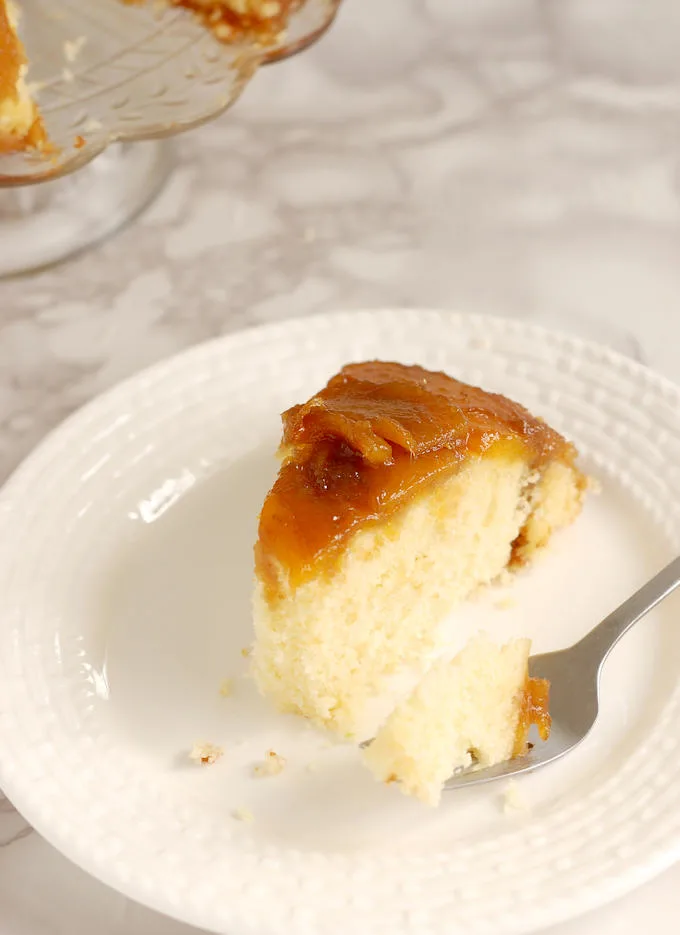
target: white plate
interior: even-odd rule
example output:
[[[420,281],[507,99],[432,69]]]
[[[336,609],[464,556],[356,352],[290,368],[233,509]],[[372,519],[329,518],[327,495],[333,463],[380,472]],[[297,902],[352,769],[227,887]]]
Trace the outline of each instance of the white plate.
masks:
[[[469,608],[499,635],[529,634],[537,651],[564,646],[578,637],[673,555],[680,541],[680,390],[660,377],[605,349],[515,322],[433,312],[386,311],[320,317],[242,333],[194,349],[124,384],[69,420],[29,458],[0,496],[0,785],[38,831],[74,861],[129,896],[183,920],[224,933],[310,933],[520,933],[553,923],[611,899],[660,871],[680,854],[680,774],[677,604],[670,599],[618,646],[605,671],[602,715],[590,738],[564,762],[521,781],[531,811],[509,816],[502,809],[503,784],[446,795],[440,810],[431,810],[373,782],[351,747],[333,747],[292,718],[277,717],[253,691],[240,650],[250,641],[251,550],[258,508],[274,472],[280,410],[314,392],[343,362],[374,357],[414,361],[515,396],[574,438],[605,489],[534,567],[510,588],[515,606],[503,609],[497,592]],[[288,769],[276,778],[253,779],[250,768],[271,746],[288,758]],[[188,749],[201,738],[225,747],[224,760],[206,769],[188,762]],[[220,682],[237,675],[234,697],[219,697]],[[231,813],[250,808],[255,823],[238,822]]]

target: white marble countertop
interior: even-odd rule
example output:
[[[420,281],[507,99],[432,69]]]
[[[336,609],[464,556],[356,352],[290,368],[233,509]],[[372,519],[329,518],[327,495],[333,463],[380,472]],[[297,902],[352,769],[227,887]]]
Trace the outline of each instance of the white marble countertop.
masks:
[[[85,400],[141,367],[204,338],[263,321],[339,308],[417,305],[485,311],[534,319],[602,341],[680,380],[680,162],[680,7],[671,0],[474,0],[348,0],[333,33],[305,55],[260,74],[231,113],[178,141],[178,169],[156,204],[132,226],[103,245],[50,271],[0,285],[0,480],[62,418]],[[0,935],[188,935],[193,930],[136,906],[78,871],[38,837],[0,795]],[[550,935],[628,935],[675,930],[680,922],[680,866],[618,903],[552,930]]]

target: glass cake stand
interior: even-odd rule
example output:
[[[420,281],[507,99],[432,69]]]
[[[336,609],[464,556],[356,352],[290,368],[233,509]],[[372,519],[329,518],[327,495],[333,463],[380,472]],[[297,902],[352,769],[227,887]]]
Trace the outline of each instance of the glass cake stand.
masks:
[[[20,153],[0,156],[0,276],[17,274],[55,263],[104,237],[131,219],[158,194],[172,167],[170,137],[215,118],[235,102],[258,68],[297,54],[318,39],[332,23],[341,0],[308,0],[293,17],[282,43],[264,48],[251,41],[232,46],[220,43],[186,11],[149,0],[136,6],[113,0],[23,0],[21,30],[30,61],[29,82],[37,88],[37,97],[50,139],[59,150],[54,156]]]

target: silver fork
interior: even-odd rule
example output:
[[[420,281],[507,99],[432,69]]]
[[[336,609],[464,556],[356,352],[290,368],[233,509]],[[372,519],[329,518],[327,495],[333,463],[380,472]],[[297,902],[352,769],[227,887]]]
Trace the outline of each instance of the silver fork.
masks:
[[[588,735],[598,716],[600,675],[604,664],[612,648],[629,629],[680,585],[680,557],[678,557],[628,599],[571,648],[529,657],[530,676],[546,678],[550,681],[550,708],[552,727],[549,739],[545,742],[535,744],[526,755],[491,767],[483,768],[470,767],[456,772],[443,787],[447,790],[453,790],[533,771],[559,759],[575,748]]]

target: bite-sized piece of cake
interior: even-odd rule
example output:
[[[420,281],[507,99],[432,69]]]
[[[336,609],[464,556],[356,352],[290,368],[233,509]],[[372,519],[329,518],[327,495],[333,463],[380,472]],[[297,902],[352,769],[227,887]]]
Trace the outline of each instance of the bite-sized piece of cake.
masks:
[[[378,779],[387,783],[397,782],[402,791],[432,805],[438,805],[443,785],[456,769],[474,764],[482,767],[491,766],[525,752],[529,721],[538,721],[542,738],[547,739],[551,722],[547,712],[548,682],[528,678],[529,639],[519,639],[499,648],[485,634],[472,638],[452,660],[436,662],[409,698],[398,706],[363,753],[364,761]],[[531,718],[527,717],[529,704],[532,708]]]
[[[575,465],[576,450],[564,438],[517,403],[423,368],[395,363],[372,362],[347,366],[315,397],[283,413],[282,467],[261,511],[256,557],[254,676],[259,687],[283,711],[293,711],[347,738],[371,738],[399,701],[408,696],[443,646],[443,622],[453,607],[514,563],[524,562],[560,527],[573,521],[580,508],[586,480]],[[456,646],[447,635],[450,651],[463,650],[467,636]],[[480,706],[484,704],[482,681],[476,689]]]
[[[0,0],[0,153],[38,147],[45,143],[45,132],[35,104],[25,80],[27,65],[23,47],[17,34],[18,8],[11,2]]]

